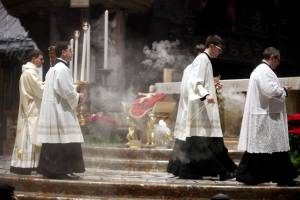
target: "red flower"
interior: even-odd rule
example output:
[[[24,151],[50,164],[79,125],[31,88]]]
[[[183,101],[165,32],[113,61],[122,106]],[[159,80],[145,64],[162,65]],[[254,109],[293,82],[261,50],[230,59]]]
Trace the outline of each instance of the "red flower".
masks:
[[[86,120],[89,122],[98,120],[97,119],[97,115],[95,114],[91,114],[93,115],[88,115],[86,118]]]
[[[299,121],[300,121],[300,114],[299,113],[295,113],[297,114],[288,115],[288,120]]]
[[[290,130],[289,129],[289,134],[299,134],[300,136],[300,127],[295,127],[297,128],[294,128]]]

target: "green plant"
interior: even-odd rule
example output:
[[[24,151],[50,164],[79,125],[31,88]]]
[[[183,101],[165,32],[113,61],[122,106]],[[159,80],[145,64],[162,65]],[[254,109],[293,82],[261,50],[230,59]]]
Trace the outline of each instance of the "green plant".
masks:
[[[300,172],[300,133],[299,135],[297,131],[294,131],[298,129],[298,127],[296,126],[294,126],[294,121],[289,121],[289,135],[290,151],[289,153],[291,160],[295,167],[298,172],[299,174]]]

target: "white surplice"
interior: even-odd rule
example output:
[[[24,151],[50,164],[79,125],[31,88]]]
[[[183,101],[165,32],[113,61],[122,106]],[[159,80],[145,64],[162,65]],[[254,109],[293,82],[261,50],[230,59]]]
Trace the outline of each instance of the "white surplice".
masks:
[[[216,92],[211,61],[206,53],[202,53],[195,58],[195,60],[184,70],[183,77],[181,83],[179,106],[178,109],[174,133],[175,138],[180,140],[185,141],[187,137],[197,136],[206,137],[223,137],[220,121]],[[216,103],[209,103],[205,100],[199,100],[208,94],[212,95],[215,99]]]
[[[11,167],[26,168],[36,168],[38,164],[39,154],[40,148],[36,142],[36,128],[38,120],[43,91],[43,83],[39,75],[39,70],[32,62],[28,62],[22,66],[22,74],[19,81],[19,87],[20,97],[18,117],[17,125],[17,129],[14,147],[11,162]]]
[[[285,103],[286,93],[284,89],[280,84],[278,77],[266,63],[262,63],[255,68],[250,77],[242,123],[239,141],[238,150],[242,151],[246,151],[250,153],[263,153],[284,152],[289,150],[289,146],[288,129],[286,108]]]
[[[38,142],[43,143],[83,143],[83,138],[80,126],[78,121],[76,109],[79,99],[79,95],[76,91],[70,69],[68,68],[64,62],[60,61],[51,68],[49,70],[46,75],[45,86],[41,107],[40,117],[38,127],[38,131],[37,138]]]

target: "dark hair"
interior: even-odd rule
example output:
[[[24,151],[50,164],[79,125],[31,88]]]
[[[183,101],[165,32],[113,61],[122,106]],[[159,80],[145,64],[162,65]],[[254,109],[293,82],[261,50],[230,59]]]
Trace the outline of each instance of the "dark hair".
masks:
[[[224,42],[220,36],[216,35],[209,35],[206,40],[205,42],[205,46],[208,48],[210,44],[215,44],[213,45],[220,46],[222,48],[226,47],[225,46]]]
[[[55,45],[55,52],[57,57],[61,57],[62,53],[63,50],[67,50],[69,47],[69,42],[67,41],[63,41],[59,42],[56,42]]]
[[[41,51],[37,49],[33,49],[35,50],[31,50],[28,54],[28,59],[29,61],[33,59],[34,58],[36,58],[40,56],[41,55],[43,55],[42,51]]]
[[[263,52],[263,58],[266,59],[270,59],[271,57],[280,58],[280,51],[277,49],[273,47],[267,47]]]

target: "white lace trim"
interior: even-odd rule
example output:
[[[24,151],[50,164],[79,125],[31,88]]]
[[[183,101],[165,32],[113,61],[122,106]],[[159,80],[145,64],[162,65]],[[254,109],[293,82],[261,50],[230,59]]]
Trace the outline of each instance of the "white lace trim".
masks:
[[[246,127],[243,127],[240,135],[240,139],[238,149],[242,151],[246,151],[250,153],[264,153],[285,152],[290,149],[289,142],[287,124],[283,115],[283,113],[273,113],[271,114],[264,114],[256,115],[258,114],[253,114],[249,116],[248,121]],[[247,133],[243,133],[244,130]]]

